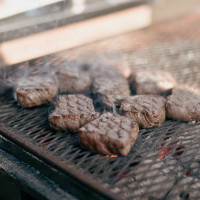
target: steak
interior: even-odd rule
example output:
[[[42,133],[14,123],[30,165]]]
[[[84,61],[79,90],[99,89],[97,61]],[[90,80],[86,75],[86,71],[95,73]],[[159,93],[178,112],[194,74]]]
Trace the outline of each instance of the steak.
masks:
[[[165,120],[165,115],[166,117],[165,110],[165,104],[166,100],[163,97],[155,95],[137,95],[135,96],[131,96],[125,99],[122,103],[120,109],[121,114],[127,117],[136,121],[140,127],[144,128],[148,128],[161,126],[161,125]]]
[[[138,132],[139,130],[138,125],[134,120],[126,118],[126,117],[111,113],[105,113],[95,120],[87,124],[81,128],[79,130],[80,138],[80,142],[82,146],[94,152],[98,152],[104,154],[114,154],[127,155],[131,149],[137,138]]]
[[[53,97],[55,97],[57,94],[57,90],[58,90],[56,82],[53,78],[49,76],[44,76],[37,75],[33,76],[29,76],[24,78],[19,79],[18,82],[16,89],[16,97],[19,102],[21,106],[26,107],[32,107],[37,106],[48,103],[48,102],[52,101]]]
[[[177,87],[173,89],[172,94],[167,99],[166,107],[167,111],[167,116],[172,119],[184,121],[200,121],[200,92],[198,89],[190,87],[184,86],[182,87]]]
[[[104,107],[107,108],[112,108],[116,106],[120,106],[123,99],[130,95],[130,91],[129,87],[128,82],[125,78],[121,76],[115,77],[110,77],[104,76],[106,77],[99,77],[94,79],[93,90],[93,94],[95,94],[97,98],[98,101],[102,102]]]
[[[62,92],[69,92],[73,93],[86,92],[89,90],[92,82],[92,79],[89,72],[85,71],[81,69],[73,62],[67,64],[65,63],[61,64],[56,70],[57,80],[58,78],[59,91]]]
[[[163,95],[165,95],[171,92],[172,89],[176,86],[176,82],[175,80],[169,72],[160,70],[152,70],[150,71],[146,70],[144,71],[140,71],[136,72],[131,76],[130,81],[131,86],[136,90],[136,94],[140,95],[141,94]]]
[[[55,109],[54,112],[50,115],[49,120],[51,127],[52,127],[57,130],[62,130],[66,131],[77,132],[79,128],[98,117],[99,113],[95,111],[92,99],[89,98],[81,94],[77,94],[75,95],[62,95],[58,96],[56,102],[55,100],[54,105]]]

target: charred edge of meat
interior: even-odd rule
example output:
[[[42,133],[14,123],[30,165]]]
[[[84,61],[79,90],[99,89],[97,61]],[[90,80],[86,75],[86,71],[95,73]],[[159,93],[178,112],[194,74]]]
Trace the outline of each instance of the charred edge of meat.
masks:
[[[134,80],[134,76],[135,75],[131,74],[128,79],[129,86],[131,93],[132,96],[136,95],[136,82]]]

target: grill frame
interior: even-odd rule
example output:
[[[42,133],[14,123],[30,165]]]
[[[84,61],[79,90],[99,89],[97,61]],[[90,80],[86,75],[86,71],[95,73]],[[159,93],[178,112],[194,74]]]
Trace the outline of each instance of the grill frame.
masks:
[[[8,141],[3,140],[3,147],[5,150],[22,159],[25,157],[25,161],[26,163],[29,159],[32,160],[30,164],[32,164],[37,168],[44,173],[46,173],[44,169],[50,168],[50,170],[46,175],[54,174],[53,179],[60,184],[61,188],[65,185],[65,181],[63,181],[63,177],[67,178],[72,184],[71,191],[76,193],[80,190],[84,192],[78,197],[81,199],[88,198],[88,190],[91,197],[91,199],[122,199],[123,197],[111,192],[112,187],[119,181],[119,171],[116,178],[109,178],[107,184],[110,186],[107,188],[103,187],[101,182],[97,181],[91,177],[84,174],[77,168],[74,169],[66,164],[62,162],[54,156],[50,154],[46,154],[47,152],[40,148],[42,147],[37,145],[33,143],[36,142],[30,140],[29,136],[25,136],[21,135],[17,136],[18,132],[15,133],[12,128],[10,127],[12,130],[9,130],[8,126],[9,127],[10,120],[8,120],[8,124],[0,122],[0,133],[9,140],[12,141],[12,148],[7,145]],[[159,131],[166,128],[170,129],[174,126],[180,125],[180,130],[182,126],[183,127],[188,128],[188,132],[191,125],[193,129],[195,125],[192,124],[188,125],[187,123],[171,121],[167,120],[161,128],[147,129],[140,129],[140,137],[142,134],[146,135],[154,133],[155,135],[159,133]],[[14,71],[20,68],[21,64],[20,64],[3,69],[8,73],[14,69]],[[30,118],[32,112],[36,113],[32,110],[22,109],[22,113],[25,112]],[[11,108],[20,109],[11,97]],[[124,168],[125,172],[128,168],[130,162],[127,161]],[[44,109],[50,105],[46,105],[41,107],[36,108],[37,110]],[[134,158],[134,162],[137,167],[137,163],[142,161]],[[46,167],[42,167],[41,160],[47,163]],[[23,150],[18,156],[19,150],[18,148],[27,150],[27,152]],[[36,60],[29,62],[32,63],[38,62],[37,58]],[[163,199],[168,196],[168,192],[164,195]],[[2,101],[0,98],[0,105],[2,105]],[[97,160],[100,156],[97,153]],[[56,175],[58,172],[63,174]],[[3,98],[6,99],[6,96],[11,94],[8,94]],[[2,116],[0,113],[0,119]],[[199,125],[197,122],[197,128]],[[143,157],[142,160],[146,160]],[[140,140],[139,144],[142,142]],[[173,143],[170,147],[174,145]],[[106,157],[102,159],[107,159]],[[108,158],[111,160],[113,158]],[[56,173],[54,172],[56,168]],[[123,172],[123,169],[120,171]],[[34,132],[34,130],[30,129]],[[67,189],[70,191],[68,187]],[[47,115],[47,113],[44,114]],[[76,135],[75,138],[76,141]]]
[[[30,157],[24,158],[21,152],[24,149],[18,149],[17,153],[21,155],[21,159],[19,155],[15,156],[13,155],[12,150],[16,151],[15,144],[8,140],[4,137],[0,135],[0,141],[1,145],[0,152],[0,157],[2,162],[0,164],[0,177],[3,177],[7,183],[7,188],[2,188],[1,196],[3,192],[3,197],[9,194],[13,185],[13,183],[17,190],[21,191],[21,196],[25,198],[27,194],[37,199],[44,199],[53,200],[57,199],[64,200],[79,200],[74,196],[69,193],[67,189],[60,188],[58,184],[52,181],[51,176],[50,178],[46,176],[44,178],[44,174],[40,169],[33,167],[34,162],[31,163]],[[11,184],[11,188],[9,187],[8,183]],[[1,180],[1,184],[5,184]],[[24,154],[26,156],[28,152]],[[14,193],[12,196],[16,195]]]
[[[79,199],[86,199],[84,198],[91,199],[107,199],[98,194],[93,190],[91,190],[86,186],[82,184],[73,177],[69,176],[65,173],[65,174],[61,172],[61,171],[41,160],[41,159],[29,152],[25,149],[13,142],[12,142],[10,138],[8,140],[5,136],[0,135],[0,139],[1,149],[7,152],[12,155],[16,158],[23,162],[28,164],[32,167],[37,170],[43,175],[51,180],[55,182],[63,189],[69,192],[75,196]],[[2,134],[2,132],[0,132],[0,134]]]
[[[139,165],[142,171],[142,164],[146,165],[146,167],[153,167],[157,170],[163,171],[164,175],[168,175],[170,173],[165,171],[168,163],[169,170],[173,171],[172,175],[177,178],[171,181],[171,186],[167,188],[161,199],[167,199],[173,197],[173,187],[178,193],[181,188],[182,190],[178,196],[183,199],[187,197],[188,187],[194,183],[197,178],[197,182],[196,188],[200,182],[199,180],[199,170],[195,171],[197,166],[192,167],[192,161],[196,161],[200,163],[200,158],[196,154],[191,162],[184,161],[184,159],[188,159],[188,152],[196,150],[197,152],[199,149],[199,145],[192,146],[196,142],[195,140],[199,141],[198,131],[200,125],[199,123],[191,124],[193,123],[175,122],[167,120],[160,128],[144,130],[146,129],[140,130],[139,137],[130,155],[134,154],[136,149],[140,147],[141,152],[138,152],[133,159],[134,163],[133,164],[131,173],[137,172]],[[129,60],[136,71],[142,67],[145,69],[155,67],[159,69],[167,69],[174,74],[176,78],[181,77],[178,83],[184,83],[186,82],[191,85],[194,84],[200,85],[200,69],[196,65],[200,62],[200,57],[198,54],[200,47],[199,43],[193,44],[199,40],[194,39],[193,34],[189,34],[186,30],[188,27],[184,28],[183,34],[181,31],[183,41],[178,41],[178,43],[174,43],[174,35],[180,32],[173,27],[176,26],[178,30],[184,24],[178,25],[172,23],[171,28],[167,29],[169,35],[170,41],[166,41],[164,48],[169,49],[169,51],[163,50],[163,38],[159,37],[158,41],[151,46],[137,50],[133,56],[130,52],[130,48],[125,48]],[[76,179],[79,185],[80,177],[83,177],[83,184],[85,190],[92,191],[99,195],[98,198],[113,199],[122,199],[123,197],[109,191],[109,186],[107,189],[103,188],[100,182],[94,179],[90,183],[91,177],[83,175],[77,177],[77,173],[73,171],[73,174],[66,171],[71,169],[64,167],[68,170],[63,170],[61,165],[57,166],[58,163],[52,162],[51,156],[47,159],[45,154],[38,154],[29,144],[29,140],[24,140],[18,141],[16,138],[16,133],[7,129],[1,122],[0,126],[1,134],[16,144],[18,148],[20,146],[28,150],[32,154],[51,165],[53,171],[57,168],[57,172],[61,171],[69,177],[70,177],[72,181]],[[120,168],[120,160],[124,160],[121,158],[105,158],[99,155],[96,155],[99,160],[97,164],[104,159],[105,164],[108,163],[113,163]],[[140,194],[140,189],[144,186],[146,177],[142,177],[140,180],[140,184],[138,183],[134,192],[138,192],[135,199],[140,198],[146,198],[145,194]],[[154,164],[149,164],[150,160],[149,155],[144,153],[146,143],[150,150],[154,150],[152,157]],[[126,166],[128,170],[131,161],[127,161],[125,165],[120,169],[115,169],[111,175],[113,175],[115,171],[121,176],[120,172],[126,172]],[[163,151],[169,147],[174,149],[166,152],[166,159],[158,160],[159,151]],[[107,182],[111,187],[116,184],[117,178],[108,177]],[[146,59],[145,63],[138,63],[141,61],[136,58],[146,55]],[[4,69],[7,71],[19,67],[20,64]],[[65,183],[61,181],[63,174],[60,178],[54,177],[61,185]],[[194,139],[191,143],[191,146],[185,143],[189,137],[189,140]],[[177,162],[176,169],[171,169],[173,162]],[[198,24],[193,20],[191,23],[194,29]],[[191,168],[192,175],[187,174],[187,170]],[[29,62],[31,64],[37,63],[37,59]],[[147,34],[153,32],[152,29],[146,30]],[[5,149],[11,152],[11,149],[7,147],[5,142]],[[193,179],[188,184],[186,179]],[[151,37],[155,40],[157,33]],[[89,50],[93,49],[94,45],[89,47]],[[45,57],[44,62],[46,58],[49,62],[50,57]],[[167,185],[165,178],[162,182]],[[187,182],[180,185],[181,181],[185,181]],[[143,176],[147,176],[147,170],[143,175]],[[124,184],[120,182],[119,186],[124,186]],[[160,32],[164,31],[165,28],[161,28]],[[190,191],[195,192],[195,187]],[[131,200],[131,195],[126,198]],[[175,131],[174,127],[178,127],[177,131]],[[200,29],[195,29],[198,33]],[[127,160],[132,157],[127,156]],[[128,179],[126,183],[131,183]],[[93,186],[94,180],[97,182]],[[100,44],[98,48],[102,48]],[[161,62],[157,62],[160,58]],[[23,65],[28,64],[23,62]],[[158,30],[158,26],[157,28],[152,28]],[[163,64],[164,60],[167,62]],[[163,135],[159,136],[161,132]],[[191,132],[193,135],[189,136]],[[150,197],[155,198],[155,196],[151,196]],[[199,14],[197,20],[200,17]],[[81,151],[77,151],[78,154]],[[147,163],[143,162],[147,160]],[[108,169],[104,166],[106,170]]]

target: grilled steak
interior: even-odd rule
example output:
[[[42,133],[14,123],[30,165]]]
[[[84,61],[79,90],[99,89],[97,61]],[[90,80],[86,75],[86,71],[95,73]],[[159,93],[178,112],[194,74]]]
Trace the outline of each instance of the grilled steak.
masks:
[[[58,80],[59,88],[60,92],[75,92],[73,93],[82,92],[87,92],[89,89],[91,85],[92,81],[92,79],[89,72],[82,70],[72,63],[67,63],[69,64],[63,63],[65,64],[61,64],[56,70],[58,72],[56,72]]]
[[[165,120],[165,104],[166,100],[163,97],[154,95],[135,95],[137,96],[132,96],[125,99],[122,103],[120,109],[121,114],[122,114],[127,117],[133,119],[137,122],[140,127],[146,128],[150,128],[156,126],[160,126]]]
[[[146,94],[159,95],[163,95],[167,94],[176,86],[176,82],[175,80],[170,73],[165,71],[159,70],[155,70],[147,71],[149,70],[145,71],[139,71],[134,73],[131,77],[131,86],[136,89],[136,94]]]
[[[173,89],[172,94],[167,99],[166,107],[167,111],[167,115],[169,118],[184,121],[200,121],[200,91],[197,89],[190,87],[178,87]]]
[[[34,76],[30,76],[23,78],[20,79],[16,88],[16,96],[21,106],[26,107],[32,107],[41,105],[49,102],[56,96],[58,88],[57,87],[56,81],[51,77],[45,76],[41,76],[38,75]]]
[[[124,156],[128,154],[136,140],[138,133],[139,130],[138,125],[135,121],[119,115],[117,114],[109,113],[105,113],[95,120],[87,124],[81,128],[79,129],[80,137],[80,142],[82,146],[92,151],[97,152],[104,154],[117,154],[124,155]]]
[[[93,93],[97,96],[98,100],[100,100],[103,104],[105,108],[112,108],[115,106],[120,106],[122,100],[126,97],[130,95],[130,91],[129,87],[128,82],[125,78],[121,76],[117,77],[110,77],[104,76],[106,77],[99,77],[94,79],[93,89]]]
[[[79,128],[98,117],[100,113],[96,112],[95,112],[92,99],[80,94],[76,94],[78,95],[64,95],[58,96],[57,100],[54,104],[55,108],[54,112],[50,115],[49,120],[50,124],[54,129],[67,131],[68,130],[72,132],[77,132]]]

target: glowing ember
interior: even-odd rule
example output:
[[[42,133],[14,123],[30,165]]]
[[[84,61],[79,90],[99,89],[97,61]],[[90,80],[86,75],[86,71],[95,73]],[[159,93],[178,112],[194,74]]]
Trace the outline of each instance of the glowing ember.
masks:
[[[43,144],[46,149],[47,145],[48,144]]]
[[[165,154],[173,149],[170,148],[166,148],[168,149],[164,149],[162,152],[161,148],[159,151],[158,149],[158,154],[159,154],[161,155],[157,158],[162,159],[165,155]]]
[[[190,170],[189,172],[188,170],[186,173],[187,176],[190,176],[191,174]]]
[[[124,173],[122,173],[120,177],[122,178],[129,174],[130,172],[130,170],[125,171]]]
[[[47,139],[41,142],[44,147],[46,148],[48,146],[49,142],[53,140],[53,138],[48,138],[50,139]]]
[[[106,155],[103,157],[111,157],[114,158],[119,156],[117,155]]]

